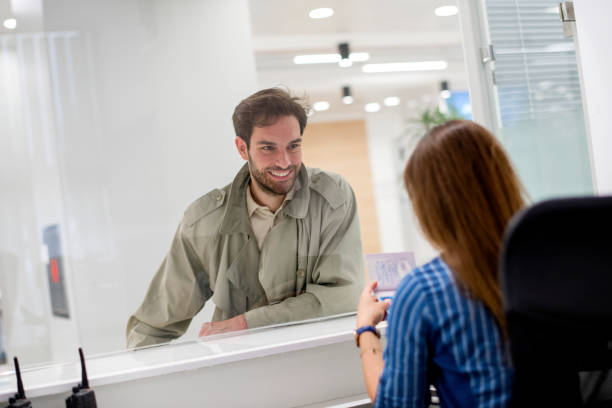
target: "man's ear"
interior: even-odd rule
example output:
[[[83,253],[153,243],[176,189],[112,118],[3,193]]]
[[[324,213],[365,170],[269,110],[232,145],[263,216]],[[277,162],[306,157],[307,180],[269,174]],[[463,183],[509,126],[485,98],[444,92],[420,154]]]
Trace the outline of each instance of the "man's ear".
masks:
[[[235,143],[238,151],[240,155],[244,160],[248,160],[248,148],[246,142],[240,137],[236,137],[235,139]]]

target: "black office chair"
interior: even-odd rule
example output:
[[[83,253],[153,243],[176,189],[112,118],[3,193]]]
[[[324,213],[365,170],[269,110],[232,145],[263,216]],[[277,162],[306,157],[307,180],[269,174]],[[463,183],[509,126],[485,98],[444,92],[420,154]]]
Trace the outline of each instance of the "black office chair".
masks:
[[[503,292],[512,360],[515,372],[512,407],[551,407],[610,406],[606,395],[612,376],[607,370],[612,368],[612,197],[589,197],[553,200],[537,204],[514,217],[505,233],[500,270],[500,281]]]

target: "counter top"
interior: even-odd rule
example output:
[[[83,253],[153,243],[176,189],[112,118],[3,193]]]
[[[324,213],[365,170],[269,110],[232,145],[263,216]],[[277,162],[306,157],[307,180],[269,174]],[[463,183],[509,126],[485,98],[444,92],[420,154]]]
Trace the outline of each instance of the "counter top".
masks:
[[[164,345],[86,357],[86,365],[91,388],[105,385],[228,363],[348,341],[352,341],[356,318],[354,312],[332,318],[318,319],[224,334],[206,337],[195,341],[171,343]],[[28,398],[61,393],[69,393],[72,387],[80,383],[81,373],[77,350],[75,350],[75,362],[55,364],[22,369],[22,376],[25,390]],[[14,371],[0,374],[0,401],[5,401],[16,392],[16,382]]]

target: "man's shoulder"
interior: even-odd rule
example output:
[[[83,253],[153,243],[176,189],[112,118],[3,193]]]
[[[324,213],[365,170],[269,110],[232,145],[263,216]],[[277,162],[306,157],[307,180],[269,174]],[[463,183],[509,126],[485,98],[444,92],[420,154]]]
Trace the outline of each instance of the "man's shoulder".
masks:
[[[185,226],[192,226],[199,221],[203,221],[210,217],[207,216],[214,216],[213,219],[216,220],[222,218],[217,216],[216,212],[223,210],[227,201],[231,184],[221,188],[212,190],[191,203],[184,213],[183,222]]]
[[[340,175],[336,173],[315,168],[307,167],[310,181],[310,189],[313,190],[323,197],[328,204],[334,209],[340,206],[349,200],[353,200],[353,195],[352,190],[348,182]]]

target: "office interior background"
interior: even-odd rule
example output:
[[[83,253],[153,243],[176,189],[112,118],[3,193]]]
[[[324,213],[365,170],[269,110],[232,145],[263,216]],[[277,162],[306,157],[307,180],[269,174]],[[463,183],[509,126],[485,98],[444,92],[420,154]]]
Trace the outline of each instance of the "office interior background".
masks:
[[[609,103],[610,51],[602,51],[611,32],[601,25],[580,24],[612,13],[612,5],[603,0],[575,1],[577,21],[562,23],[557,1],[545,0],[381,0],[248,0],[102,0],[0,0],[0,287],[2,372],[12,371],[12,356],[18,356],[24,368],[72,362],[80,345],[92,356],[124,351],[126,321],[141,302],[151,278],[164,257],[185,208],[198,197],[230,182],[242,163],[233,143],[232,112],[240,100],[259,89],[281,85],[306,98],[312,108],[304,138],[304,164],[338,172],[347,178],[357,195],[365,253],[413,251],[419,264],[436,255],[418,229],[402,184],[402,171],[412,149],[434,119],[460,117],[475,120],[495,132],[507,150],[533,202],[551,198],[612,193],[612,169],[607,159],[612,153],[612,132],[604,120]],[[200,325],[211,318],[214,305],[209,303],[178,342],[195,342]],[[49,261],[59,255],[61,265]],[[316,8],[322,15],[308,16]]]

